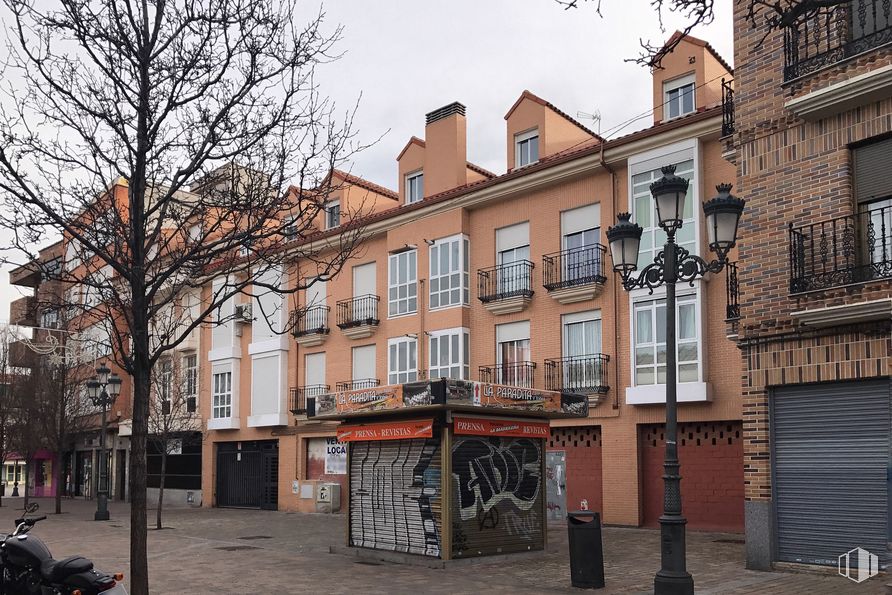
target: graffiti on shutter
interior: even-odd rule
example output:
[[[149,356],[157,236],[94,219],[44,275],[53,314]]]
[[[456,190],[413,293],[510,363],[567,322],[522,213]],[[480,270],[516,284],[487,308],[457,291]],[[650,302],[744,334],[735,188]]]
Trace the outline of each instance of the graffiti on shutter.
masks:
[[[452,452],[453,501],[454,509],[452,526],[453,534],[452,552],[455,557],[464,557],[540,549],[544,547],[544,524],[543,443],[542,439],[471,436],[455,436]]]

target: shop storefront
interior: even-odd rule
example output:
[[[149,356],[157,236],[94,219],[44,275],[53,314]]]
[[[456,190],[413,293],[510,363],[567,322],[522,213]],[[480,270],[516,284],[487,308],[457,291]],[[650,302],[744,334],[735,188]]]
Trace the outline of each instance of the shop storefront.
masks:
[[[322,395],[308,406],[310,417],[343,420],[337,431],[337,443],[347,444],[349,545],[450,559],[544,549],[546,537],[545,442],[550,437],[548,418],[587,416],[588,401],[582,396],[484,383],[442,380],[387,386]]]

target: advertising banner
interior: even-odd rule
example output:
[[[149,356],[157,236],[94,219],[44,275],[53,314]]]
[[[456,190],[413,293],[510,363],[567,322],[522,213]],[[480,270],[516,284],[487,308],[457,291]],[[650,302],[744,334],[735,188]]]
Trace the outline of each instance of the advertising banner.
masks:
[[[326,438],[325,454],[324,461],[324,473],[327,475],[345,475],[347,472],[347,445],[341,443],[335,438]]]
[[[337,442],[374,441],[407,439],[418,438],[430,438],[433,434],[433,418],[429,419],[400,421],[369,424],[355,424],[343,425],[337,428]]]
[[[514,421],[478,418],[454,417],[454,434],[459,435],[497,436],[536,438],[550,438],[550,427],[548,422],[532,421]]]

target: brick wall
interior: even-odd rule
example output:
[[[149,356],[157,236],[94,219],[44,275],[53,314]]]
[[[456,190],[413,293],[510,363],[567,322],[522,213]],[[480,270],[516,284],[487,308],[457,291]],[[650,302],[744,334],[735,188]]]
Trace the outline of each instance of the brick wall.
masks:
[[[567,511],[582,510],[581,500],[587,501],[588,510],[603,511],[603,491],[601,430],[598,426],[554,429],[547,444],[547,450],[551,451],[560,450],[566,453],[565,485]]]

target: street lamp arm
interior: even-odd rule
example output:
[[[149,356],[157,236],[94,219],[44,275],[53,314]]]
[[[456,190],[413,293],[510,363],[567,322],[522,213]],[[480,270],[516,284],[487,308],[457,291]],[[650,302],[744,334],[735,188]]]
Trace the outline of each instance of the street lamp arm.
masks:
[[[708,261],[678,245],[669,243],[666,247],[676,251],[675,282],[686,282],[693,286],[695,280],[703,277],[708,273],[718,273],[722,271],[727,262],[726,258],[715,259]],[[644,267],[637,275],[632,275],[631,272],[623,275],[622,282],[623,288],[628,291],[647,288],[651,295],[655,289],[665,284],[668,278],[666,264],[666,248],[658,253],[653,262]]]
[[[677,252],[677,273],[676,277],[678,282],[687,282],[693,287],[694,281],[703,277],[708,273],[717,273],[721,272],[727,262],[726,258],[715,259],[708,261],[697,255],[691,253],[680,246],[676,248]]]

